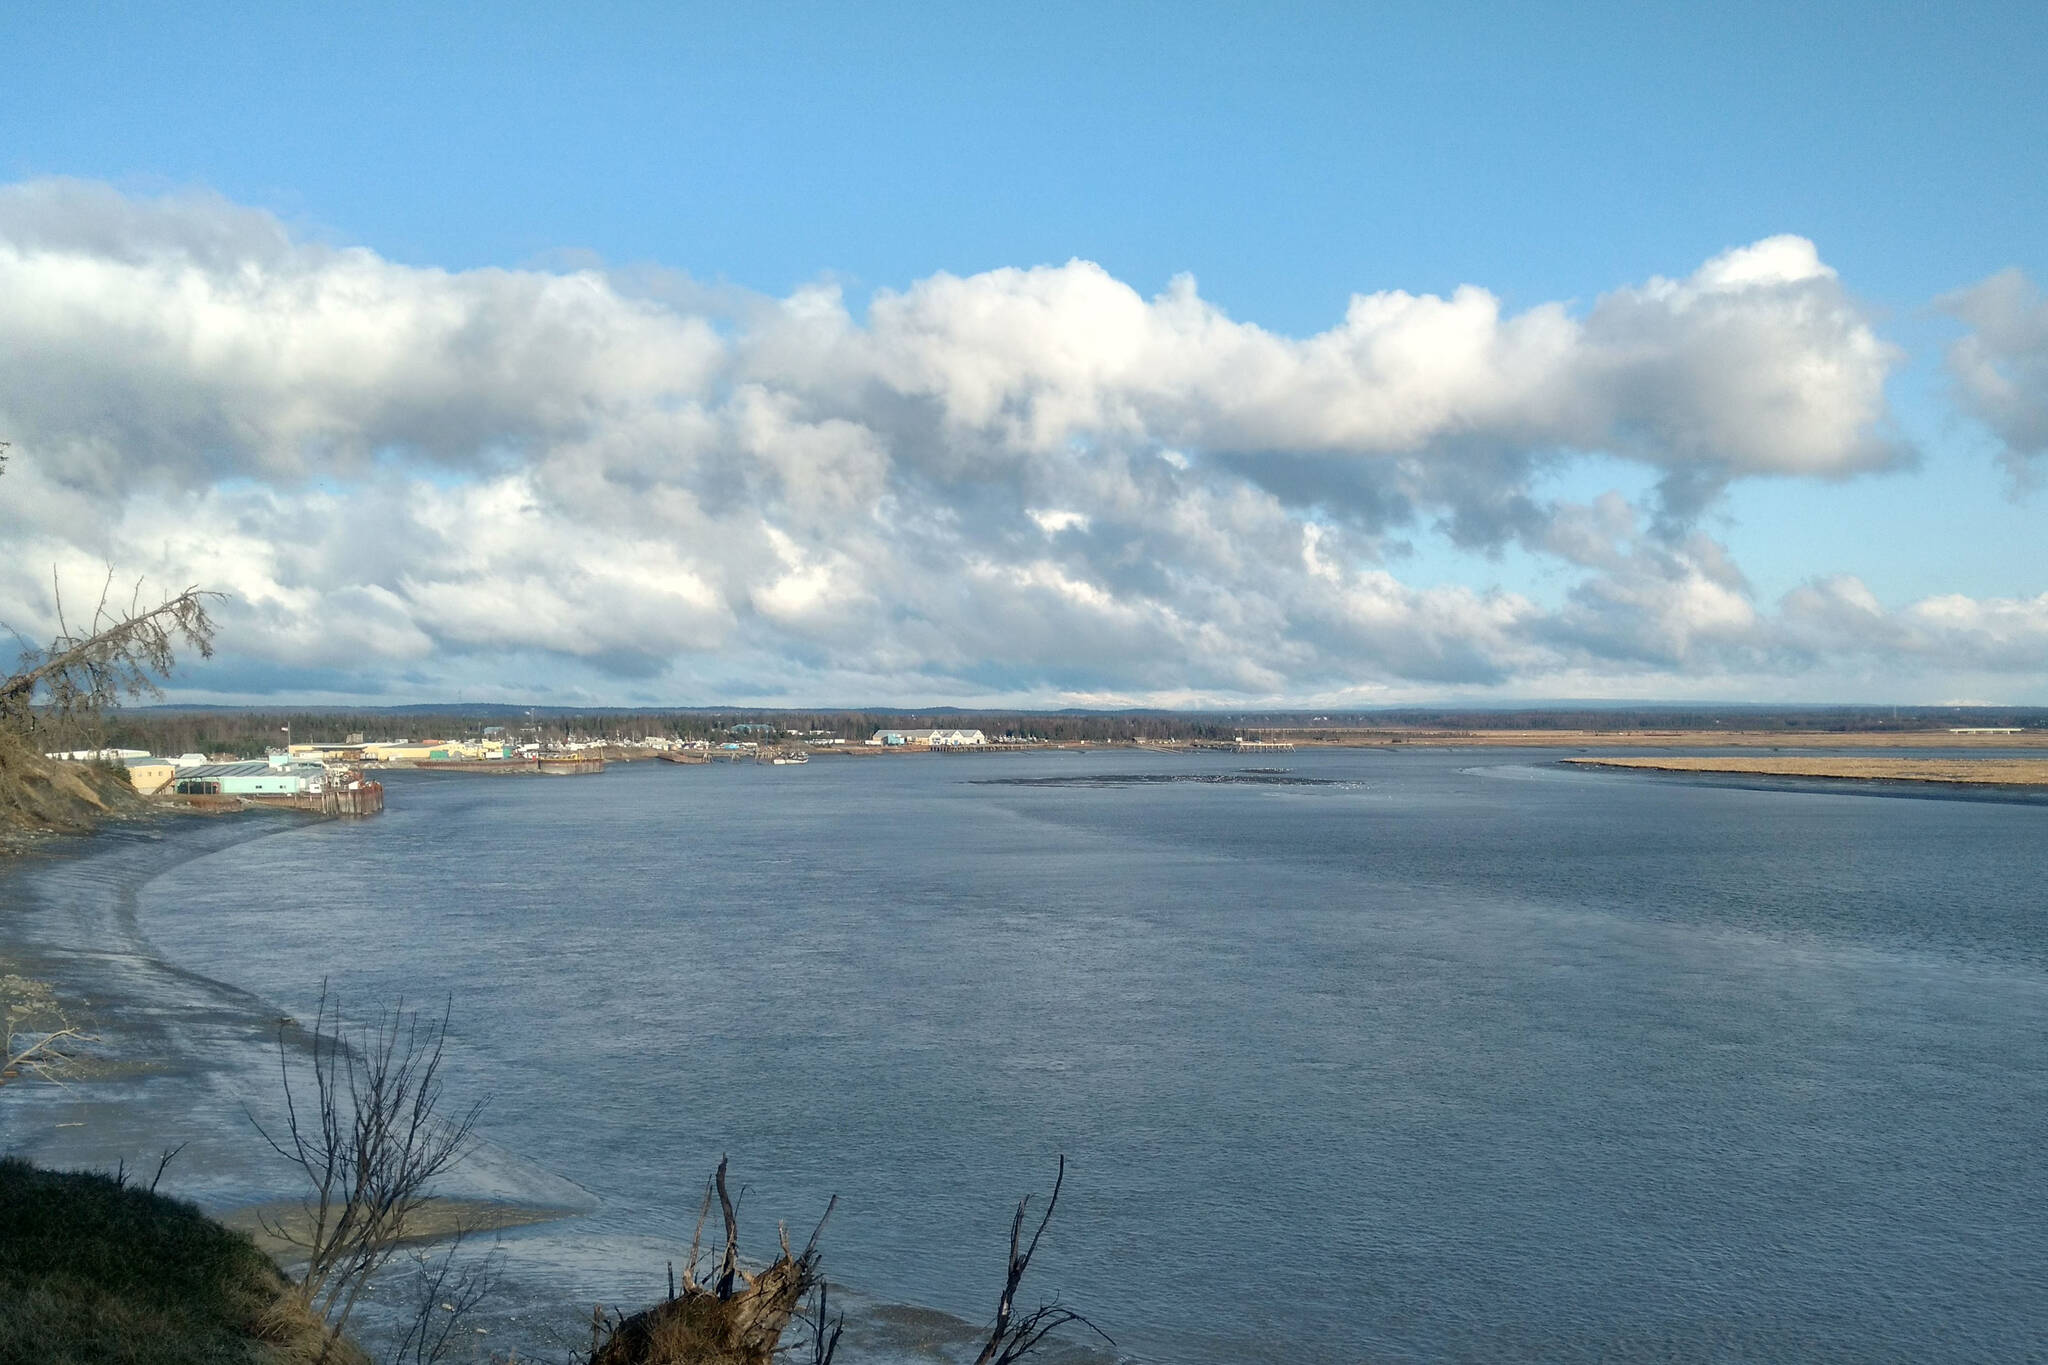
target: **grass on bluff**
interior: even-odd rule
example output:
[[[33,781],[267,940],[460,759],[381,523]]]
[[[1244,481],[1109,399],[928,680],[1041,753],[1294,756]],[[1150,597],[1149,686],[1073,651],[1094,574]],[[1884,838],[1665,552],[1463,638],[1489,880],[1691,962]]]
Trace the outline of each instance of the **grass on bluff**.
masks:
[[[0,1158],[0,1365],[35,1361],[37,1365],[239,1363],[250,1365],[295,1365],[318,1358],[325,1330],[292,1295],[283,1273],[245,1236],[210,1220],[194,1206],[97,1173],[46,1171],[17,1158]],[[344,1340],[327,1357],[337,1365],[364,1359]]]

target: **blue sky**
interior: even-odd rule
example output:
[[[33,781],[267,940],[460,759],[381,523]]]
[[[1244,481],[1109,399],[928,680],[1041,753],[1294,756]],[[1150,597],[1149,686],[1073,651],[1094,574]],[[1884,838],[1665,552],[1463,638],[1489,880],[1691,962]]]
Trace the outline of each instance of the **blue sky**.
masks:
[[[586,248],[613,262],[654,261],[778,294],[827,270],[866,285],[1085,256],[1148,293],[1185,270],[1232,313],[1295,332],[1326,325],[1354,289],[1389,285],[1439,291],[1481,280],[1514,303],[1586,296],[1779,231],[1811,236],[1867,296],[1902,311],[2010,264],[2041,269],[2048,190],[2033,169],[2048,121],[2033,60],[2048,44],[2048,12],[2036,5],[1387,6],[1045,5],[936,11],[927,6],[354,6],[318,15],[305,6],[13,7],[0,30],[17,55],[0,154],[10,178],[73,174],[138,186],[199,184],[408,263],[466,268]]]
[[[2010,268],[2048,280],[2048,112],[2036,60],[2048,47],[2048,8],[2036,5],[1306,6],[1134,5],[938,9],[920,6],[349,6],[14,7],[0,21],[0,43],[17,56],[0,125],[0,182],[96,182],[139,204],[202,195],[273,216],[300,247],[366,248],[382,262],[423,272],[658,268],[774,299],[828,280],[859,322],[873,290],[902,294],[928,278],[1087,260],[1148,299],[1185,272],[1228,318],[1299,339],[1338,325],[1353,294],[1485,288],[1509,316],[1553,302],[1583,316],[1603,294],[1690,274],[1721,253],[1785,233],[1809,240],[1897,359],[1885,373],[1883,426],[1911,450],[1879,471],[1732,479],[1697,523],[1731,554],[1761,604],[1825,576],[1853,574],[1890,609],[1940,595],[2019,601],[2048,592],[2048,556],[2036,544],[2048,495],[2021,487],[2035,461],[1953,397],[1943,356],[1967,328],[1935,301]],[[1372,554],[1405,582],[1563,601],[1586,568],[1513,543],[1454,548],[1423,515]],[[1614,489],[1646,507],[1663,465],[1590,453],[1548,464],[1531,489],[1578,501]],[[1015,695],[1054,696],[1069,671],[1108,695],[1165,695],[1161,677],[1021,661]],[[677,688],[746,687],[752,662],[717,650],[670,679]],[[912,669],[941,689],[1004,675],[1004,659]],[[1244,686],[1323,698],[1330,687],[1279,665]],[[1599,683],[1655,693],[1691,686],[1670,666]],[[1875,674],[1809,675],[1798,686],[1866,690]],[[606,691],[605,675],[565,666],[560,685]],[[1989,686],[2048,700],[2009,668]],[[471,477],[421,460],[420,478]]]

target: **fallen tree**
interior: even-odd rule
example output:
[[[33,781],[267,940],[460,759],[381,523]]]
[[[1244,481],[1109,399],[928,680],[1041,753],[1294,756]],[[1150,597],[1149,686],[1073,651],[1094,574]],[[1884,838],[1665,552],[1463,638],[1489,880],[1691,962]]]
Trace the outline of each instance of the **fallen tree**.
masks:
[[[86,748],[97,748],[99,716],[124,698],[161,696],[157,679],[171,672],[179,646],[190,646],[204,658],[211,655],[213,628],[206,602],[219,595],[190,587],[150,607],[141,606],[139,584],[126,607],[111,606],[108,580],[89,624],[75,628],[65,619],[59,597],[59,630],[48,646],[24,648],[16,671],[0,682],[0,824],[18,829],[81,832],[133,802],[125,771],[47,760],[39,750],[48,747],[77,748],[76,739],[91,738]]]
[[[114,573],[110,566],[89,620],[74,624],[65,610],[61,583],[51,580],[58,629],[47,645],[35,646],[13,631],[23,647],[14,671],[0,680],[0,829],[81,832],[129,802],[133,793],[124,773],[47,760],[43,750],[98,749],[99,720],[105,711],[128,698],[161,697],[159,681],[173,670],[179,649],[192,648],[203,658],[211,656],[214,630],[208,604],[223,595],[192,586],[150,605],[138,580],[124,605],[114,595]]]
[[[672,1281],[670,1297],[650,1308],[607,1324],[595,1317],[590,1365],[771,1365],[784,1332],[806,1296],[825,1284],[820,1274],[818,1241],[837,1198],[830,1203],[801,1254],[792,1252],[786,1231],[781,1232],[781,1256],[756,1274],[740,1265],[736,1207],[727,1187],[727,1161],[722,1159],[707,1187],[678,1293]],[[702,1236],[715,1195],[725,1228],[714,1275],[700,1273]]]

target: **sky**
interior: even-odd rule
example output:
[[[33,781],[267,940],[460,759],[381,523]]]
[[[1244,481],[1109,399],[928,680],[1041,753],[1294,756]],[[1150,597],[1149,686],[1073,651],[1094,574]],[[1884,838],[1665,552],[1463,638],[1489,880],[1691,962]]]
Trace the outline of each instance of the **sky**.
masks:
[[[0,153],[0,622],[34,640],[54,629],[51,588],[220,589],[218,654],[179,671],[174,697],[269,703],[1344,706],[1576,699],[2048,703],[2048,103],[2037,78],[2048,18],[2042,5],[1140,5],[11,6],[0,18],[11,67]]]

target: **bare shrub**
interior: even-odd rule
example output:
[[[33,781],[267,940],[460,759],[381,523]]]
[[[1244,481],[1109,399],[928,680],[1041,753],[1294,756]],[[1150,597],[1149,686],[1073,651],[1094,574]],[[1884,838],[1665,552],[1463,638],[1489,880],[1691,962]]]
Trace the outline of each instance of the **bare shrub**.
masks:
[[[469,1234],[459,1230],[437,1254],[418,1249],[410,1252],[414,1267],[414,1307],[406,1331],[391,1355],[393,1365],[435,1365],[445,1360],[471,1315],[495,1290],[502,1273],[503,1251],[496,1247],[480,1259],[464,1260],[460,1256]]]
[[[408,1221],[432,1198],[434,1182],[470,1151],[481,1103],[444,1115],[441,1073],[450,1010],[436,1018],[396,1005],[359,1024],[345,1026],[337,1000],[324,982],[306,1060],[299,1065],[311,1078],[295,1081],[288,1022],[279,1025],[278,1048],[285,1105],[284,1126],[275,1133],[250,1113],[250,1120],[273,1150],[300,1170],[308,1186],[299,1204],[302,1219],[265,1218],[265,1231],[306,1255],[306,1266],[295,1286],[301,1300],[328,1323],[330,1343],[338,1339],[368,1281],[388,1262],[408,1236]]]

